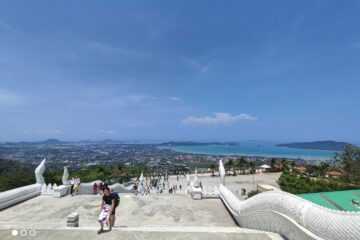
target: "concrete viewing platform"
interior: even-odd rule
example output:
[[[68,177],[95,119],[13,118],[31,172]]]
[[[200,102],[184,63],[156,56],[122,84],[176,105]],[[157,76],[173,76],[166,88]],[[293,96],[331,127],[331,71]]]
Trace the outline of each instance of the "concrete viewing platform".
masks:
[[[30,185],[0,193],[0,239],[74,239],[78,240],[87,239],[193,239],[282,239],[280,235],[287,239],[296,240],[342,239],[355,240],[360,235],[359,224],[360,217],[359,213],[331,210],[317,205],[292,194],[279,190],[276,185],[277,174],[262,173],[250,176],[246,175],[228,177],[225,182],[226,171],[220,159],[219,164],[220,184],[215,177],[207,174],[201,175],[196,172],[191,183],[189,175],[178,177],[170,177],[168,182],[160,182],[155,192],[161,192],[160,185],[166,189],[173,188],[174,193],[170,194],[171,190],[158,194],[153,192],[144,196],[139,195],[135,196],[120,184],[116,185],[121,196],[120,205],[116,211],[116,222],[112,231],[105,230],[100,236],[97,232],[99,228],[98,219],[102,199],[102,195],[92,195],[91,187],[93,183],[82,184],[85,190],[79,192],[85,195],[55,197],[58,189],[50,184],[46,185],[42,174],[45,168],[45,160],[35,169],[36,183]],[[239,200],[245,198],[244,189],[248,191],[254,190],[259,186],[266,191],[244,201]],[[65,167],[62,183],[66,186],[68,174]],[[138,182],[144,183],[143,173]],[[144,194],[144,188],[140,184],[140,192]],[[148,179],[145,179],[145,187]]]
[[[207,199],[196,201],[185,195],[159,195],[153,194],[141,197],[128,194],[121,194],[120,206],[116,210],[116,222],[112,231],[97,235],[96,231],[100,227],[97,221],[102,195],[80,195],[72,197],[55,198],[51,196],[39,196],[6,209],[0,212],[0,239],[19,239],[12,236],[12,231],[17,230],[20,236],[21,230],[33,230],[37,233],[33,238],[29,234],[21,239],[104,239],[225,239],[282,239],[276,234],[241,228],[237,226],[220,199]],[[67,216],[72,212],[78,212],[80,216],[79,227],[75,228],[66,227]]]

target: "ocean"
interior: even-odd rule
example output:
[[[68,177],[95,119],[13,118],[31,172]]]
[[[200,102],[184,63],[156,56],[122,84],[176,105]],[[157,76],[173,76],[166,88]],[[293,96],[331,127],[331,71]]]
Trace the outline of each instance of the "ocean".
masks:
[[[328,160],[332,159],[337,152],[335,151],[320,150],[300,149],[281,147],[274,146],[280,143],[279,142],[259,141],[244,141],[239,143],[236,145],[216,145],[194,146],[162,146],[161,148],[169,149],[174,150],[180,152],[198,154],[225,155],[236,155],[249,156],[291,158],[299,158],[309,160]]]

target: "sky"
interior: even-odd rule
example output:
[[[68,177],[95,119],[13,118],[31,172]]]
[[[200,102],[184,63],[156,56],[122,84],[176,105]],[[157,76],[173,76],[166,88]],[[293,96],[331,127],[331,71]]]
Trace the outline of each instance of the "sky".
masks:
[[[28,141],[55,138],[62,140],[87,140],[106,139],[129,140],[161,140],[228,141],[257,140],[292,141],[335,140],[360,143],[360,1],[303,0],[295,1],[266,0],[246,1],[183,1],[144,1],[91,1],[5,0],[0,2],[0,141]]]

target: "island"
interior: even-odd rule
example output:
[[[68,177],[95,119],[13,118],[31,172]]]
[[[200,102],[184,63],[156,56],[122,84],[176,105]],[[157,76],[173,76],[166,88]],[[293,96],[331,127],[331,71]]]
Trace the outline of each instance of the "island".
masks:
[[[238,145],[238,143],[234,142],[205,142],[207,143],[201,142],[185,141],[179,142],[171,141],[169,142],[161,143],[160,146],[201,146],[218,145]]]
[[[352,146],[354,145],[346,142],[340,142],[329,140],[327,141],[323,141],[305,142],[290,143],[282,144],[278,144],[275,146],[282,147],[292,148],[303,149],[321,150],[336,151],[342,151],[346,145],[347,147],[348,145]]]

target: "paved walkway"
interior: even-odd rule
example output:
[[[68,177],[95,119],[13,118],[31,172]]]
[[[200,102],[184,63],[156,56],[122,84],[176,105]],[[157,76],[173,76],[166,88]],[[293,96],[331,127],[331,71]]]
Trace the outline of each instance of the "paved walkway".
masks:
[[[277,183],[278,178],[280,177],[281,173],[258,173],[253,175],[251,174],[239,174],[236,176],[226,176],[225,180],[227,188],[231,190],[239,199],[243,200],[247,197],[241,195],[241,188],[246,188],[247,193],[256,188],[257,184],[265,184],[274,186],[279,187]],[[210,173],[203,174],[199,174],[198,177],[199,180],[205,188],[212,188],[220,183],[220,178],[217,171],[213,177]],[[169,176],[169,187],[176,185],[178,186],[178,191],[177,189],[176,194],[183,194],[185,193],[184,189],[187,185],[186,177],[180,176],[178,180],[176,176]],[[168,190],[167,183],[165,183],[165,190],[163,194],[164,195],[168,194]],[[189,181],[193,181],[194,175],[192,174]],[[154,188],[151,192],[156,194],[156,190]],[[179,189],[181,184],[182,190]],[[163,179],[161,179],[161,183],[163,183]]]
[[[11,207],[0,212],[0,239],[47,239],[61,240],[68,239],[84,240],[99,239],[157,239],[161,240],[176,239],[210,240],[215,239],[255,239],[282,239],[276,234],[241,228],[237,226],[220,199],[214,199],[192,200],[191,197],[180,192],[180,194],[152,194],[145,196],[135,196],[131,194],[121,194],[121,202],[116,211],[116,222],[113,230],[99,235],[96,233],[99,226],[97,220],[100,209],[101,195],[80,195],[72,197],[55,198],[51,196],[39,196]],[[66,228],[67,215],[75,211],[80,214],[79,228]],[[219,177],[199,176],[204,186],[209,185],[213,186],[219,183]],[[240,186],[235,182],[250,178],[246,176],[234,177],[234,178],[227,182],[227,186]],[[185,177],[178,180],[174,177],[169,179],[171,184],[181,184],[185,187],[186,181]],[[13,232],[18,234],[15,238]]]
[[[217,199],[192,200],[190,196],[180,195],[160,195],[154,194],[141,197],[128,194],[121,194],[121,200],[120,205],[116,210],[116,221],[115,226],[120,227],[161,226],[173,226],[177,227],[184,226],[210,227],[217,226],[237,226],[219,198]],[[98,227],[97,217],[100,211],[101,196],[85,195],[79,195],[74,197],[68,196],[61,198],[55,198],[52,196],[39,196],[19,204],[0,212],[0,226],[17,224],[20,226],[45,228],[49,227],[54,228],[66,227],[66,221],[68,214],[75,211],[80,214],[80,227]]]

